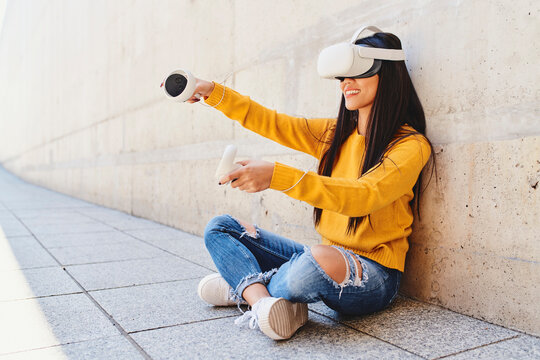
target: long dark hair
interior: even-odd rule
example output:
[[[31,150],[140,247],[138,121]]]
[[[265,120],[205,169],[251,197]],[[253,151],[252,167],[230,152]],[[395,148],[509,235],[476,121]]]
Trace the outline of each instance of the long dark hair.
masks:
[[[423,109],[408,72],[404,61],[383,61],[379,74],[378,87],[368,120],[365,138],[365,149],[362,155],[364,160],[359,177],[367,173],[370,169],[380,166],[387,151],[399,141],[407,137],[419,134],[426,135],[426,123]],[[331,129],[333,136],[329,142],[330,146],[321,159],[318,170],[318,174],[327,176],[331,175],[336,157],[343,144],[352,133],[357,129],[358,115],[358,110],[351,111],[345,108],[345,98],[342,96],[335,129]],[[381,32],[355,42],[378,48],[401,49],[401,43],[398,37],[390,33]],[[413,188],[414,196],[409,205],[415,209],[420,217],[419,206],[422,184],[422,173]],[[347,234],[355,233],[366,216],[349,218]],[[322,209],[314,208],[314,221],[316,227],[320,222]],[[406,123],[415,130],[409,131],[401,128]],[[427,140],[433,153],[432,144]],[[434,157],[432,157],[433,164],[432,175],[434,167]],[[369,215],[367,215],[368,219],[371,223]]]

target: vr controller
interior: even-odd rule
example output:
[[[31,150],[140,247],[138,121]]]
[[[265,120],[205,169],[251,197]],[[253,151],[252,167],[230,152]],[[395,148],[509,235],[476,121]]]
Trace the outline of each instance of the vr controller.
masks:
[[[236,156],[237,151],[237,147],[234,145],[228,145],[225,150],[216,172],[216,176],[218,180],[223,176],[233,171],[242,167],[242,165],[234,163],[234,160]]]
[[[164,87],[164,90],[167,97],[173,100],[180,102],[184,102],[194,96],[198,99],[202,96],[199,94],[194,94],[195,89],[196,85],[196,79],[190,71],[181,69],[177,69],[169,74],[162,83],[160,87]]]

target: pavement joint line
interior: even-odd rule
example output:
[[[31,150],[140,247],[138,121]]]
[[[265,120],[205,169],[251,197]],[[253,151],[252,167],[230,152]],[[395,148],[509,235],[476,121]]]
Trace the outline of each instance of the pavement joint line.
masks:
[[[65,264],[61,265],[64,267],[68,267],[80,265],[89,265],[96,264],[109,263],[120,262],[138,260],[144,260],[153,259],[161,257],[162,256],[153,256],[151,257],[129,258],[127,259],[112,260],[102,261],[84,263],[70,264]]]
[[[50,246],[47,248],[51,249],[55,249],[74,248],[79,247],[88,246],[88,244],[75,244],[75,245],[55,246]],[[102,244],[99,245],[117,245],[127,243],[129,244],[131,240],[114,240],[109,242],[105,242]],[[123,260],[119,260],[117,261],[121,261]],[[105,261],[108,262],[110,261]]]
[[[25,235],[15,235],[5,236],[7,240],[8,239],[12,238],[27,237],[32,237],[31,234],[27,234]]]
[[[120,262],[124,262],[140,260],[148,260],[160,258],[164,257],[166,256],[152,256],[154,257],[133,258],[126,259],[110,260],[91,262],[83,263],[71,264],[62,265],[65,267],[72,267],[88,265],[101,264],[113,263]],[[78,246],[74,246],[72,247],[77,247]],[[56,248],[54,249],[58,249],[60,248]]]
[[[147,241],[138,238],[130,234],[126,233],[128,235],[134,238],[135,239],[140,241],[148,245],[152,246],[169,254],[177,257],[181,259],[204,268],[210,271],[215,272],[217,272],[215,270],[202,264],[196,262],[181,256],[166,249],[160,247]]]
[[[146,360],[153,360],[147,352],[143,349],[111,315],[95,300],[68,270],[66,270],[64,265],[49,251],[33,233],[25,224],[23,224],[30,232],[35,240],[39,243],[44,250],[56,261],[77,285],[82,289],[83,293],[98,308],[121,334],[133,345]],[[13,215],[18,218],[14,213]]]
[[[438,304],[416,299],[412,297],[403,295],[404,294],[399,293],[399,296],[420,303],[436,307],[444,311],[448,311],[461,316],[479,321],[493,326],[506,329],[522,335],[535,336],[526,333],[522,331],[506,327],[499,324],[496,324],[484,319],[477,318],[471,315],[460,313],[456,311],[442,306]]]
[[[67,210],[65,211],[81,208],[80,206],[72,206],[74,207],[68,206],[64,206],[60,207],[46,207],[40,208],[42,207],[34,208],[11,208],[7,207],[6,209],[9,211],[32,211],[53,210]],[[84,207],[82,208],[89,208],[93,205],[89,205]]]
[[[129,334],[134,334],[143,332],[150,331],[158,330],[168,328],[182,326],[212,321],[229,318],[238,317],[239,313],[234,315],[228,315],[220,317],[213,318],[207,319],[197,320],[189,322],[176,324],[168,325],[152,328],[140,330],[137,330],[129,332]]]
[[[12,299],[6,300],[0,300],[0,303],[14,302],[17,301],[30,300],[47,298],[61,296],[68,295],[72,295],[81,294],[84,292],[80,291],[78,292],[74,292],[59,294],[44,295],[31,297],[23,298]]]
[[[334,319],[322,313],[318,312],[315,310],[309,309],[309,311],[311,311],[332,321],[342,325],[357,332],[359,332],[370,337],[378,340],[390,345],[391,346],[397,348],[406,352],[422,358],[427,360],[428,358],[425,357],[412,351],[402,347],[389,341],[355,328],[339,320]]]
[[[87,290],[89,292],[105,291],[110,290],[128,288],[138,287],[151,285],[162,284],[178,282],[191,280],[200,279],[203,277],[192,277],[194,278],[181,279],[173,280],[161,281],[149,283],[137,284],[127,285],[112,287]]]
[[[59,265],[47,265],[45,266],[32,267],[16,268],[12,269],[0,270],[0,273],[15,271],[20,271],[38,269],[50,268],[54,268],[58,266]]]
[[[451,356],[452,356],[465,353],[495,344],[499,343],[518,338],[522,336],[523,335],[519,334],[508,338],[502,339],[485,344],[477,346],[467,349],[453,353],[441,356],[441,357],[434,358],[431,360],[437,360],[447,358]]]
[[[177,254],[165,249],[145,240],[138,238],[135,236],[123,230],[116,228],[113,225],[113,228],[141,242],[146,244],[163,251],[171,255],[175,256],[191,263],[202,267],[213,272],[215,272],[215,270],[208,267],[204,265],[183,257]],[[101,220],[93,218],[97,221],[100,222]],[[126,231],[130,231],[132,230],[128,230]],[[165,226],[167,225],[162,225]]]
[[[105,230],[101,231],[93,231],[87,232],[89,231],[81,232],[76,232],[62,233],[64,232],[56,233],[40,233],[36,234],[32,233],[32,235],[36,237],[36,238],[40,236],[59,235],[72,235],[91,234],[101,233],[112,232],[109,230]],[[25,223],[24,225],[28,230],[28,228]]]

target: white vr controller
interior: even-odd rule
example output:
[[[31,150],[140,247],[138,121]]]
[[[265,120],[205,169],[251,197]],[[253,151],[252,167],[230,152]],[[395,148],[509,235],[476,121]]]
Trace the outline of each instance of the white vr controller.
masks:
[[[181,69],[177,69],[169,74],[162,83],[160,87],[164,87],[164,90],[167,97],[173,100],[180,102],[184,102],[188,100],[194,95],[198,100],[202,96],[199,94],[194,94],[195,89],[196,85],[196,79],[190,71],[185,70]]]
[[[242,165],[234,163],[234,160],[236,156],[237,151],[237,147],[234,145],[228,145],[225,150],[216,172],[216,176],[218,180],[223,176],[233,171],[242,167]]]

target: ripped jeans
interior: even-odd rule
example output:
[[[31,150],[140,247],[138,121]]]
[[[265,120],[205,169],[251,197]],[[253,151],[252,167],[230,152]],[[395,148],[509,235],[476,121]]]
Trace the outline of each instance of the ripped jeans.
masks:
[[[398,270],[387,268],[371,260],[334,245],[348,261],[348,277],[340,284],[327,275],[312,255],[309,247],[256,227],[256,234],[251,234],[235,219],[229,215],[222,215],[214,218],[207,225],[204,236],[206,246],[219,272],[232,288],[231,297],[239,302],[245,288],[254,283],[260,283],[266,286],[271,296],[284,298],[293,302],[309,303],[322,301],[329,307],[342,314],[353,315],[367,314],[383,309],[391,303],[397,294],[402,273]],[[362,267],[362,276],[358,279],[357,265],[352,256],[358,260]]]

